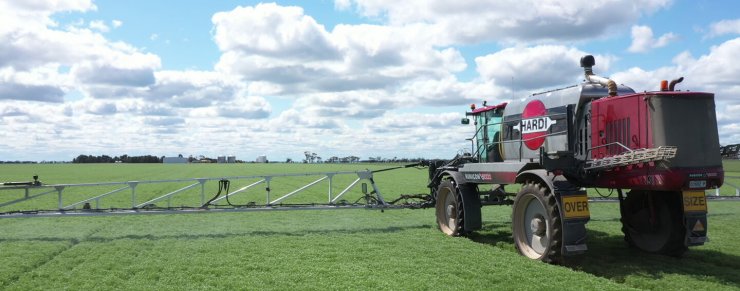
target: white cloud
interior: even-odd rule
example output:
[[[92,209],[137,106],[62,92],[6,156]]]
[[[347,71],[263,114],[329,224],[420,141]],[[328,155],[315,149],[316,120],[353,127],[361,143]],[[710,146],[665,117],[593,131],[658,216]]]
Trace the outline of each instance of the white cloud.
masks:
[[[269,84],[284,94],[391,89],[410,79],[447,77],[451,74],[465,69],[466,63],[460,52],[453,48],[438,48],[417,38],[417,28],[401,28],[367,24],[353,25],[338,24],[330,33],[311,17],[303,14],[303,9],[296,7],[284,7],[273,4],[262,4],[252,7],[239,7],[231,11],[218,13],[213,18],[215,29],[214,39],[223,53],[216,67],[216,71],[243,76],[244,80]]]
[[[121,68],[105,64],[91,64],[87,63],[79,66],[75,66],[73,70],[73,74],[81,83],[93,85],[107,85],[131,87],[142,87],[150,85],[154,83],[154,74],[152,68]]]
[[[183,125],[185,123],[185,119],[180,117],[146,117],[148,118],[144,119],[144,123],[151,126],[160,127],[171,127]]]
[[[410,129],[429,128],[433,129],[438,128],[448,128],[448,127],[460,125],[461,114],[457,112],[447,112],[449,113],[433,114],[416,113],[400,114],[388,114],[384,116],[365,123],[368,128],[372,130],[382,130],[384,131],[393,130],[401,133],[406,132]]]
[[[669,32],[669,33],[664,34],[657,39],[653,39],[653,32],[651,28],[647,26],[640,26],[634,25],[631,31],[632,39],[632,43],[628,50],[628,51],[636,53],[643,53],[653,49],[658,48],[665,46],[669,43],[677,39],[677,35]]]
[[[100,101],[94,100],[95,101],[91,101],[87,103],[85,108],[86,112],[97,115],[111,115],[117,113],[117,108],[115,104],[111,102]]]
[[[714,37],[729,34],[740,34],[740,19],[736,19],[732,20],[722,20],[718,22],[712,23],[710,26],[709,36]]]
[[[174,107],[164,104],[157,102],[152,102],[146,101],[142,99],[137,99],[132,98],[128,99],[117,100],[116,104],[118,112],[127,113],[134,115],[141,116],[157,116],[164,117],[175,116],[178,112]]]
[[[661,67],[654,70],[646,70],[636,67],[612,75],[613,79],[631,86],[637,91],[651,91],[659,89],[660,80],[671,80],[680,77],[685,77],[684,83],[677,85],[676,89],[683,90],[711,92],[715,94],[718,122],[720,126],[720,141],[724,144],[740,143],[740,116],[736,113],[740,104],[737,99],[740,93],[740,67],[736,66],[734,60],[740,59],[740,38],[734,38],[711,48],[708,53],[697,58],[685,51],[674,58],[672,66]]]
[[[309,94],[296,100],[294,103],[293,108],[312,116],[330,118],[359,118],[364,119],[381,115],[386,111],[398,106],[396,101],[383,90],[363,90],[361,91],[351,91],[335,93],[323,93]]]
[[[42,24],[49,24],[54,23],[47,18],[53,13],[75,11],[83,12],[98,9],[90,0],[39,0],[35,1],[3,1],[0,5],[0,15],[5,16],[0,19],[10,20],[11,19],[24,19],[26,23],[31,22],[39,22]],[[25,18],[30,16],[35,16],[33,19]]]
[[[89,26],[91,29],[100,31],[101,32],[106,32],[110,31],[110,28],[101,20],[92,20],[94,21],[90,21]]]
[[[269,4],[259,4],[254,7],[240,7],[228,12],[221,12],[214,14],[212,20],[215,26],[214,33],[214,40],[222,51],[238,52],[247,55],[256,54],[266,56],[276,56],[300,60],[325,60],[336,59],[338,55],[336,49],[329,40],[329,36],[322,25],[318,24],[312,17],[304,15],[302,8],[293,6],[285,7],[271,3]]]
[[[0,107],[0,117],[11,117],[22,116],[26,116],[30,115],[29,113],[22,109],[15,106],[2,106],[4,107]]]
[[[194,108],[198,107],[209,106],[217,102],[221,102],[233,100],[242,91],[246,91],[245,84],[241,82],[235,77],[221,74],[216,72],[200,71],[160,71],[155,74],[156,78],[156,83],[149,86],[147,90],[142,92],[136,96],[152,102],[164,102],[174,107],[187,108]]]
[[[637,91],[658,89],[660,80],[669,80],[683,76],[687,79],[678,87],[696,88],[713,92],[729,93],[740,89],[740,85],[737,81],[740,77],[740,67],[736,66],[734,60],[740,58],[740,38],[735,38],[727,41],[717,46],[713,46],[708,53],[697,58],[686,52],[677,55],[673,60],[673,66],[663,67],[648,71],[638,68],[632,68],[624,72],[620,72],[613,75],[614,79],[626,83],[647,84],[643,86],[634,86]],[[719,94],[717,98],[735,98],[740,92],[733,94]]]
[[[460,124],[461,113],[455,112],[450,112],[430,114],[411,112],[413,113],[390,113],[380,117],[368,120],[363,123],[363,130],[358,133],[362,138],[354,141],[350,140],[353,136],[340,140],[340,142],[353,145],[353,148],[384,157],[400,156],[438,158],[449,158],[457,152],[464,151],[470,151],[470,143],[464,139],[471,137],[474,130],[470,127],[466,127]]]
[[[292,132],[300,134],[308,134],[312,131],[305,131],[300,129],[311,129],[336,130],[336,133],[340,133],[340,129],[345,126],[338,119],[306,114],[299,108],[297,109],[289,109],[281,112],[277,118],[271,121],[274,126],[273,130]],[[311,136],[305,140],[307,141],[316,140],[319,136]]]
[[[36,85],[17,83],[13,82],[13,83],[0,82],[0,100],[7,99],[52,102],[62,102],[63,100],[64,92],[59,87],[47,85]]]
[[[124,23],[120,20],[115,19],[111,21],[111,25],[115,28],[118,28],[122,26],[123,24]]]
[[[74,26],[63,29],[55,28],[50,18],[50,11],[40,10],[35,13],[41,18],[11,24],[0,31],[0,68],[10,68],[18,72],[32,71],[39,67],[52,65],[70,67],[79,67],[94,60],[97,64],[109,64],[113,67],[118,68],[148,67],[155,69],[161,65],[158,57],[149,53],[143,53],[133,46],[120,42],[109,42],[103,35],[88,29],[82,29]],[[78,7],[71,4],[63,4],[71,1],[63,1],[50,6],[57,7]],[[16,10],[2,12],[19,18],[23,11]],[[95,22],[91,22],[91,26],[96,26]]]
[[[271,106],[264,97],[256,96],[240,96],[231,101],[222,103],[218,105],[218,115],[222,117],[229,118],[258,119],[263,119],[268,117],[272,110]]]
[[[492,54],[476,58],[477,70],[484,80],[492,82],[498,86],[507,87],[515,91],[524,91],[529,93],[533,90],[566,84],[573,84],[582,79],[583,70],[579,65],[579,59],[588,53],[572,47],[549,45],[530,47],[516,47],[504,49]],[[608,56],[596,55],[597,64],[594,68],[597,74],[603,74],[609,70],[612,57]]]
[[[501,92],[506,92],[505,88],[497,88],[493,90],[482,92],[479,90],[488,87],[495,87],[491,82],[474,82],[464,83],[459,81],[453,76],[449,76],[438,79],[429,78],[412,80],[404,83],[398,91],[394,93],[394,98],[397,102],[406,107],[411,107],[423,105],[441,106],[456,105],[460,105],[472,101],[478,101],[484,99],[494,99],[500,97]]]
[[[580,0],[576,1],[552,0],[543,1],[537,0],[476,1],[414,0],[408,1],[380,0],[354,0],[353,2],[362,15],[375,18],[381,17],[386,19],[391,25],[398,26],[413,24],[426,24],[427,36],[438,44],[465,43],[476,43],[488,41],[520,42],[591,39],[601,37],[614,30],[633,23],[641,16],[670,6],[671,0],[647,0],[639,1],[617,0]]]
[[[352,4],[350,0],[335,0],[334,3],[334,5],[335,9],[340,10],[346,10],[350,8]]]

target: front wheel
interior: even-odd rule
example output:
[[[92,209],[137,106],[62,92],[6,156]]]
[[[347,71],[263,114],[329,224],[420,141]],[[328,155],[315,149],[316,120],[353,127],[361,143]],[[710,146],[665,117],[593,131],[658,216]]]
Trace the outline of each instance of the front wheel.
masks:
[[[444,180],[439,185],[437,189],[436,202],[436,213],[437,223],[441,231],[447,235],[452,236],[457,236],[464,235],[463,218],[464,218],[462,200],[461,194],[453,182],[449,180]]]
[[[519,253],[529,258],[549,263],[556,263],[561,260],[562,252],[561,248],[562,240],[562,226],[556,199],[547,187],[531,181],[527,181],[518,193],[514,201],[512,216],[512,232],[516,248]]]

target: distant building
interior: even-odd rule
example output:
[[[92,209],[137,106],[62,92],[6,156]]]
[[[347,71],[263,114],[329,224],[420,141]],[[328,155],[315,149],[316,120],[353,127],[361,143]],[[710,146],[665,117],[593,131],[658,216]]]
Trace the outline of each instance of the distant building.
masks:
[[[732,144],[734,145],[729,145],[721,147],[720,148],[720,153],[723,159],[739,159],[740,157],[740,144]]]
[[[267,163],[267,159],[266,155],[260,155],[260,157],[259,155],[255,161],[257,163]]]
[[[226,157],[224,156],[218,156],[217,159],[217,163],[226,163]]]
[[[183,157],[166,157],[163,159],[163,163],[167,164],[170,163],[188,163],[188,159]]]
[[[234,156],[227,156],[227,163],[236,163],[236,157]]]

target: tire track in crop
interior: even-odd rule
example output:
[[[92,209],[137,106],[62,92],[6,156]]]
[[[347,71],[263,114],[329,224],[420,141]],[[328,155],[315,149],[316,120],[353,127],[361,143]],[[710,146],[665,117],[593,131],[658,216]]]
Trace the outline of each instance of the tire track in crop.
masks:
[[[0,290],[12,285],[19,281],[22,276],[41,268],[55,259],[67,251],[71,249],[82,242],[89,241],[92,236],[104,229],[107,224],[103,224],[84,235],[81,239],[75,238],[69,239],[69,244],[57,251],[52,253],[49,257],[34,264],[25,269],[20,271],[17,275],[10,277],[9,280],[4,283],[0,282]]]

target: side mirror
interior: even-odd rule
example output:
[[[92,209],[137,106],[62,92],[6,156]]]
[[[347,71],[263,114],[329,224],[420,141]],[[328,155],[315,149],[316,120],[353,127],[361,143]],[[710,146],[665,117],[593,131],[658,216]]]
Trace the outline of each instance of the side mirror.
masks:
[[[462,118],[461,120],[461,124],[468,125],[470,122],[471,121],[467,118]]]

